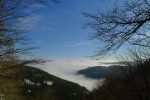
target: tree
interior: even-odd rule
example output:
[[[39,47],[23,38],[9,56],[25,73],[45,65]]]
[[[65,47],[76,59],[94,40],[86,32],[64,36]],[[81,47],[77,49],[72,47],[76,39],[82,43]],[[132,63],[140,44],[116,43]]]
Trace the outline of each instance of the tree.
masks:
[[[146,51],[148,50],[142,51],[140,49],[130,50],[130,55],[129,55],[135,62],[134,64],[130,64],[127,66],[120,66],[120,67],[124,72],[125,70],[125,74],[123,73],[119,75],[117,75],[110,73],[106,73],[103,77],[105,80],[103,84],[103,85],[98,86],[97,89],[95,89],[88,95],[87,100],[150,100],[150,78],[149,80],[150,74],[149,75],[150,71],[150,56],[149,52]],[[126,68],[126,70],[123,69]],[[145,49],[144,47],[143,49]]]
[[[23,59],[20,57],[24,56],[22,55],[27,53],[31,50],[36,48],[34,47],[25,47],[25,45],[21,45],[26,42],[27,42],[25,34],[24,34],[27,30],[24,25],[21,24],[21,21],[32,13],[33,12],[28,12],[24,11],[27,9],[30,10],[32,9],[31,6],[36,3],[45,4],[49,3],[48,2],[48,0],[0,0],[0,65],[2,68],[3,63],[7,62],[5,61],[13,62],[14,64],[14,60],[16,62],[20,62],[25,60],[26,57],[23,58]],[[37,62],[37,60],[30,60],[32,61],[23,62],[24,64],[33,62]],[[50,0],[53,2],[58,2],[58,0]]]
[[[98,51],[97,55],[103,56],[110,53],[115,52],[123,45],[136,45],[149,48],[150,46],[150,36],[149,32],[150,26],[149,28],[150,22],[150,0],[129,0],[124,3],[123,7],[114,8],[114,9],[110,11],[105,13],[105,12],[94,14],[88,13],[84,13],[85,16],[92,19],[92,21],[87,23],[86,26],[93,29],[96,32],[92,35],[92,39],[96,39],[101,41],[103,44],[99,51]]]

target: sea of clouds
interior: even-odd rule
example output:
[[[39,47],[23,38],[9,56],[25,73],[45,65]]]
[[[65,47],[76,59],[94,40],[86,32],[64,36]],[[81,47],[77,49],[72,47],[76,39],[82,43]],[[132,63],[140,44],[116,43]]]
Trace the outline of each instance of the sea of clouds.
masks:
[[[45,71],[60,78],[71,81],[72,82],[78,83],[80,85],[85,87],[90,90],[92,90],[96,85],[98,80],[94,80],[94,79],[87,78],[82,75],[77,74],[77,70],[78,72],[79,70],[87,68],[91,66],[95,66],[99,65],[95,62],[91,60],[65,60],[55,60],[48,62],[42,65],[36,65],[34,66]]]
[[[36,67],[51,74],[63,79],[73,82],[85,87],[89,90],[91,90],[97,86],[99,81],[100,80],[92,79],[85,77],[82,75],[77,74],[78,71],[84,69],[89,68],[87,67],[98,66],[106,66],[101,64],[103,63],[101,63],[95,60],[54,60],[50,61],[45,63],[46,64],[38,65],[33,66]]]

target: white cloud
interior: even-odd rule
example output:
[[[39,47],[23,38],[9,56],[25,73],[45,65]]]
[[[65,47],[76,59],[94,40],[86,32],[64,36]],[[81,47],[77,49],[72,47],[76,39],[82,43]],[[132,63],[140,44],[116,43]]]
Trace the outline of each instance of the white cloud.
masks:
[[[105,66],[108,64],[105,64],[102,62],[113,61],[112,59],[105,59],[100,61],[98,60],[93,60],[85,59],[79,58],[81,59],[59,59],[55,60],[55,59],[51,61],[46,63],[43,65],[38,65],[34,66],[37,67],[51,74],[61,78],[67,80],[80,84],[80,85],[85,87],[90,90],[91,90],[97,85],[97,81],[99,80],[96,80],[84,77],[85,76],[76,74],[76,72],[82,69],[89,68],[87,67],[100,66]]]
[[[93,44],[89,41],[82,41],[80,42],[74,42],[66,43],[66,45],[64,46],[71,47],[76,47],[89,46]]]
[[[26,17],[20,18],[17,20],[20,22],[18,26],[22,29],[29,29],[33,28],[38,25],[38,24],[42,18],[42,16],[33,14],[31,15]]]
[[[95,86],[97,82],[97,80],[92,79],[84,77],[83,75],[78,75],[75,73],[79,70],[87,68],[91,66],[95,66],[98,65],[96,61],[92,60],[81,60],[83,61],[79,60],[54,60],[54,61],[46,63],[43,65],[38,65],[34,66],[37,67],[51,74],[61,78],[64,79],[80,84],[81,86],[85,86],[87,89],[92,90]]]

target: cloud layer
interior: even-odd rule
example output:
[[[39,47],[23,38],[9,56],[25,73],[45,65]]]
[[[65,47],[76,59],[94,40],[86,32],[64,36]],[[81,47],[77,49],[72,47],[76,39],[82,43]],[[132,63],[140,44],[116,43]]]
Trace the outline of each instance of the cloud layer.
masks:
[[[82,69],[87,68],[90,66],[96,66],[97,64],[96,62],[89,60],[81,60],[83,61],[79,60],[56,60],[58,61],[54,61],[46,63],[43,65],[38,65],[34,66],[37,67],[51,74],[61,78],[67,80],[77,83],[82,86],[86,87],[87,89],[92,90],[96,84],[97,82],[97,80],[87,78],[82,75],[77,75],[76,73],[77,71]]]

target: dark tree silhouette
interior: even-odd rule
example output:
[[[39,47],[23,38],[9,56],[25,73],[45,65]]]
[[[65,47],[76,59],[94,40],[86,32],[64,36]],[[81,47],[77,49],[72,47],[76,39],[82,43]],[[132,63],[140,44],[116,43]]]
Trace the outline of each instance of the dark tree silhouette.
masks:
[[[96,31],[95,32],[92,36],[92,39],[96,39],[101,41],[103,43],[102,48],[101,47],[97,54],[97,55],[101,55],[101,56],[115,52],[123,45],[127,44],[132,45],[136,45],[144,47],[150,47],[150,36],[149,32],[150,26],[149,28],[150,22],[150,1],[148,0],[127,0],[122,7],[115,8],[110,11],[106,12],[98,13],[94,14],[88,13],[84,13],[85,16],[92,19],[93,20],[86,24],[87,27],[91,28]]]
[[[21,21],[25,20],[23,19],[29,16],[33,13],[31,9],[35,9],[31,7],[31,6],[38,3],[41,4],[48,4],[48,0],[0,0],[0,66],[4,65],[1,63],[8,61],[10,61],[14,63],[14,61],[19,62],[26,59],[21,59],[22,55],[25,54],[25,55],[31,50],[36,48],[34,47],[24,47],[26,46],[22,43],[27,43],[26,38],[25,34],[24,34],[27,30],[23,24],[21,24]],[[51,1],[56,3],[59,1],[57,0],[51,0]],[[35,62],[32,60],[30,61],[26,61],[29,62]],[[24,10],[28,9],[28,12]],[[37,61],[38,60],[34,61],[37,62]],[[25,63],[27,62],[22,62]],[[26,58],[25,56],[24,58]]]
[[[123,73],[120,75],[125,75],[124,77],[117,75],[109,73],[103,76],[105,79],[104,84],[99,86],[91,92],[89,94],[87,98],[87,100],[150,100],[150,78],[149,80],[150,74],[150,61],[149,56],[150,58],[149,52],[145,51],[142,51],[138,49],[130,51],[130,56],[135,62],[134,64],[130,64],[127,66],[120,66],[120,68],[128,74],[123,74]],[[126,68],[126,70],[124,70],[122,69]]]

